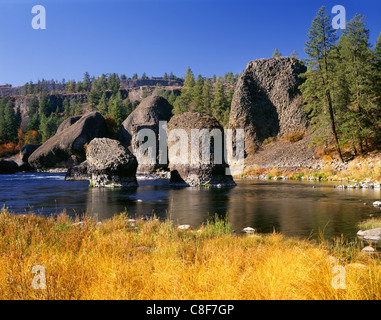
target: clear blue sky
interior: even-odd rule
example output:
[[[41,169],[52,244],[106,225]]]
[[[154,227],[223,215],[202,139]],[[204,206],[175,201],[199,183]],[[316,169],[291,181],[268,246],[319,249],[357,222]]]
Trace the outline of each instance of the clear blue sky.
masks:
[[[307,31],[318,9],[324,4],[330,12],[333,6],[339,4],[346,7],[348,21],[356,13],[365,14],[373,45],[381,30],[381,0],[344,0],[324,1],[290,0],[286,1],[201,0],[5,0],[0,0],[0,84],[9,83],[16,86],[31,80],[35,82],[40,79],[69,79],[81,80],[85,71],[95,76],[114,72],[130,76],[134,73],[141,75],[144,71],[149,76],[161,76],[166,72],[172,72],[178,76],[184,76],[186,68],[190,66],[195,75],[200,74],[204,76],[223,75],[230,70],[234,73],[241,72],[250,60],[271,57],[276,46],[285,57],[295,50],[303,57]],[[47,17],[47,30],[34,30],[31,25],[33,15],[31,11],[33,5],[45,5]]]

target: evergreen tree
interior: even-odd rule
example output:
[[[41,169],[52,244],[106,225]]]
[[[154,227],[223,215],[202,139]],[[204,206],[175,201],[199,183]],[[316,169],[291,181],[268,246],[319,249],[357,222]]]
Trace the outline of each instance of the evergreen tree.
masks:
[[[101,98],[102,94],[100,87],[101,86],[99,82],[95,81],[98,83],[96,84],[95,84],[90,92],[89,91],[88,98],[89,102],[93,108],[96,108],[97,104],[98,105]]]
[[[293,50],[290,55],[290,57],[297,58],[298,58],[298,53],[294,50]]]
[[[381,31],[380,34],[376,43],[375,46],[373,54],[374,54],[373,73],[373,82],[372,80],[373,86],[373,91],[374,91],[377,98],[376,101],[379,107],[380,110],[381,108]]]
[[[15,124],[18,130],[21,127],[22,119],[21,111],[20,108],[17,108],[15,115]]]
[[[273,53],[272,57],[281,57],[282,55],[277,48],[276,48],[274,52]]]
[[[62,104],[64,116],[66,118],[70,117],[72,115],[71,112],[70,105],[67,99],[64,99]]]
[[[340,80],[334,89],[343,92],[341,86],[346,85],[347,90],[346,95],[340,96],[344,101],[339,100],[334,102],[344,108],[337,111],[340,124],[340,129],[342,144],[351,143],[356,153],[355,145],[357,145],[361,153],[364,153],[365,144],[373,136],[375,131],[378,126],[378,120],[376,116],[378,108],[373,101],[374,97],[370,84],[372,81],[372,68],[373,54],[370,47],[369,38],[369,31],[365,26],[365,17],[361,15],[357,15],[349,22],[338,43],[339,61],[336,65],[333,81],[334,85],[338,75],[342,75]]]
[[[90,76],[88,72],[85,72],[84,77],[83,75],[83,80],[82,84],[83,88],[86,92],[90,92],[91,90],[91,82],[92,84]]]
[[[39,113],[35,113],[31,119],[30,119],[28,123],[27,128],[26,130],[29,131],[33,130],[35,131],[39,131],[40,123],[40,117]]]
[[[212,110],[211,110],[213,98],[213,90],[211,81],[207,78],[204,83],[202,94],[202,98],[203,104],[202,113],[209,114],[207,115],[212,115]]]
[[[100,114],[101,113],[104,117],[105,116],[108,114],[108,101],[107,97],[106,92],[103,92],[101,99],[100,99],[98,104],[96,108]]]
[[[118,128],[126,118],[127,116],[127,110],[126,106],[123,102],[120,91],[116,94],[114,95],[110,98],[109,115],[116,121]]]
[[[50,101],[48,96],[44,94],[40,99],[40,103],[39,110],[40,114],[46,115],[44,116],[47,117],[50,115],[51,111],[51,106]]]
[[[34,95],[29,102],[28,107],[28,114],[31,119],[34,115],[34,114],[38,112],[39,106],[39,101],[37,97],[37,96]]]
[[[225,113],[228,108],[225,92],[225,89],[222,82],[222,78],[218,77],[216,82],[214,86],[214,98],[212,104],[213,112],[214,117],[223,124],[224,124],[224,119]]]
[[[16,141],[18,126],[15,110],[14,112],[14,106],[12,102],[8,101],[5,106],[4,111],[4,119],[3,123],[4,129],[4,133],[3,139],[7,141],[11,141],[14,142]]]
[[[195,79],[190,67],[188,67],[186,73],[184,81],[184,86],[188,88],[192,88],[195,84]]]
[[[48,117],[42,114],[40,118],[39,134],[40,132],[42,142],[45,142],[53,136],[54,136],[57,130],[60,123],[60,119],[55,115],[53,115],[53,114]]]
[[[172,90],[170,96],[169,94],[168,102],[173,106],[176,100],[176,96]]]
[[[81,115],[83,111],[82,108],[81,104],[76,98],[72,98],[70,101],[70,108],[71,112],[70,112],[73,116],[80,115]]]
[[[198,75],[197,80],[193,88],[193,99],[192,101],[194,105],[195,109],[195,111],[202,113],[203,111],[203,91],[204,81],[201,75]]]
[[[235,83],[235,79],[233,74],[232,72],[228,72],[225,76],[224,79],[231,84],[234,84]]]
[[[331,51],[335,50],[335,46],[337,38],[336,33],[332,26],[330,17],[328,15],[324,6],[319,9],[316,17],[315,17],[309,30],[305,51],[308,57],[306,60],[308,66],[308,70],[304,75],[305,81],[301,88],[306,105],[306,110],[310,116],[314,131],[318,133],[318,142],[315,138],[315,143],[327,143],[330,135],[332,138],[340,158],[343,161],[340,145],[332,99],[331,88],[333,73],[333,66],[334,62],[330,55]],[[330,127],[330,133],[325,129]]]

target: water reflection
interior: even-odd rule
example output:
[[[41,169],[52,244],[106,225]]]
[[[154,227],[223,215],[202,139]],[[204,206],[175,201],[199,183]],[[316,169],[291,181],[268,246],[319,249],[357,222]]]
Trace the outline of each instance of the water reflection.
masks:
[[[305,237],[311,234],[316,238],[320,229],[329,238],[343,234],[352,237],[357,233],[356,223],[372,216],[380,216],[381,210],[373,207],[371,203],[381,199],[381,189],[335,189],[330,183],[313,183],[254,181],[237,181],[237,186],[232,188],[213,189],[205,188],[174,188],[169,186],[167,181],[139,181],[138,189],[126,189],[88,188],[88,182],[72,182],[64,181],[64,176],[57,174],[19,174],[10,176],[0,176],[0,206],[6,205],[15,213],[31,212],[48,215],[61,213],[66,208],[68,214],[81,214],[86,211],[102,220],[124,211],[133,217],[154,216],[172,219],[175,224],[188,224],[197,227],[216,214],[222,217],[227,216],[234,229],[239,231],[246,227],[251,227],[266,233],[275,230],[284,234]]]

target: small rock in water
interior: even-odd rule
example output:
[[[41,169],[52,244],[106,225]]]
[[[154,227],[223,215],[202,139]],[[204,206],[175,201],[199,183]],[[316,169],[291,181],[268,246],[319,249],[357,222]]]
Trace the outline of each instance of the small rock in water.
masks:
[[[373,206],[377,207],[381,207],[381,201],[375,201],[373,204]]]
[[[190,225],[181,225],[177,227],[179,228],[177,229],[184,230],[188,230],[190,227]]]
[[[248,234],[251,234],[255,233],[255,229],[250,227],[247,227],[243,229],[244,232]]]

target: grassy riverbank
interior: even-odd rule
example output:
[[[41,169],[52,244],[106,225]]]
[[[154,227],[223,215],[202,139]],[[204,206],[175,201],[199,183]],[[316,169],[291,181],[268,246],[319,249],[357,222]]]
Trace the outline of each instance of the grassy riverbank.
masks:
[[[169,222],[147,221],[137,221],[135,226],[124,213],[101,223],[91,218],[84,218],[80,224],[64,214],[47,218],[28,215],[13,215],[3,209],[0,215],[0,299],[7,299],[381,299],[381,269],[378,258],[364,255],[357,246],[345,246],[339,241],[333,246],[326,242],[316,243],[306,240],[287,238],[279,234],[259,235],[236,235],[231,233],[230,224],[220,220],[205,225],[198,230],[180,230]],[[346,290],[332,288],[332,267],[339,264],[345,267]],[[34,289],[32,285],[33,278],[38,274],[32,273],[32,268],[37,265],[42,266],[46,272],[46,289]]]
[[[364,157],[358,157],[351,161],[344,163],[344,164],[334,160],[330,157],[326,157],[321,160],[320,168],[314,169],[303,167],[289,169],[273,167],[274,168],[261,168],[256,165],[255,164],[245,170],[245,172],[239,177],[244,178],[275,179],[276,180],[307,180],[330,181],[349,183],[364,181],[375,182],[381,182],[381,155],[375,153]]]

